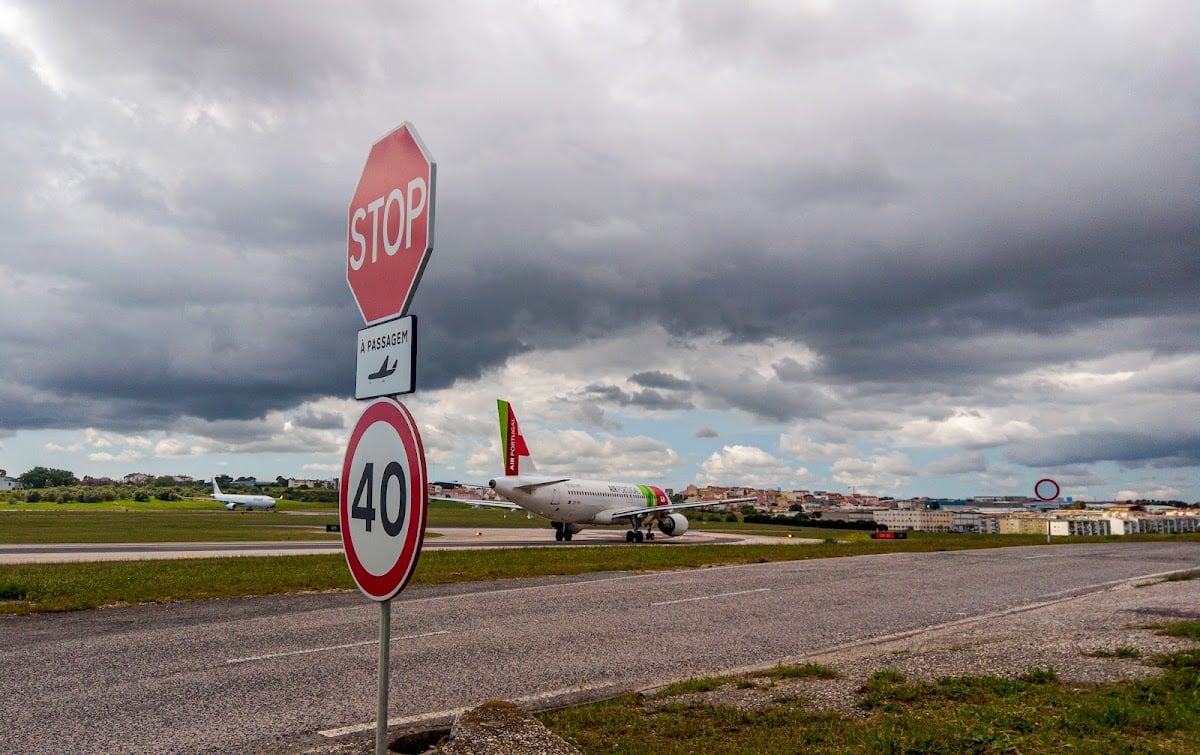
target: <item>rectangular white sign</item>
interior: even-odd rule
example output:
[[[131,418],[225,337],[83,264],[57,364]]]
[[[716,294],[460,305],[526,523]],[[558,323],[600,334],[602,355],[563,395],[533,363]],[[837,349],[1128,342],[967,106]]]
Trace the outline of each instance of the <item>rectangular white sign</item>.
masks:
[[[357,341],[357,371],[355,397],[360,400],[411,393],[415,390],[416,318],[410,315],[359,330]]]

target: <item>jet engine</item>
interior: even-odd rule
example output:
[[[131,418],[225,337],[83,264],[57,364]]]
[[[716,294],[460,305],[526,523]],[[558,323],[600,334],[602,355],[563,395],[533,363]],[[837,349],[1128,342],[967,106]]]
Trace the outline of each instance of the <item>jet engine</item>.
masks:
[[[658,517],[657,524],[660,531],[666,535],[673,537],[682,535],[688,530],[689,524],[687,519],[684,515],[677,513],[672,513]]]
[[[236,503],[230,502],[225,505],[226,510],[232,511],[236,509]]]

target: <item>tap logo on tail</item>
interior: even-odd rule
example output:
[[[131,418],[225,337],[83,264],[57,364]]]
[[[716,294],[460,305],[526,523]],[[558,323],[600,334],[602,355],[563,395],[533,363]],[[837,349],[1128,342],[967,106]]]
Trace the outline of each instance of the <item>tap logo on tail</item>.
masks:
[[[520,457],[530,455],[525,442],[520,432],[515,414],[508,402],[503,400],[497,400],[501,434],[504,472],[506,476],[518,475],[520,471]]]

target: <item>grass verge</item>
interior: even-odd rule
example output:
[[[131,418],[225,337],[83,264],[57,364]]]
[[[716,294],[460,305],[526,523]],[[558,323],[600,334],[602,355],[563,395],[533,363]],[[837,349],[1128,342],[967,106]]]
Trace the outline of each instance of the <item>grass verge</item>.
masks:
[[[751,709],[695,701],[671,702],[669,697],[714,689],[731,679],[696,680],[666,689],[649,698],[632,695],[601,703],[543,713],[538,716],[548,727],[586,753],[652,753],[656,755],[704,752],[743,753],[973,753],[1146,752],[1195,753],[1200,739],[1200,650],[1184,650],[1154,660],[1164,671],[1160,676],[1135,682],[1074,688],[1062,682],[1053,669],[1035,668],[1015,679],[988,675],[951,677],[932,682],[911,682],[892,668],[879,671],[858,689],[854,711],[813,710],[801,696],[780,696],[765,708]],[[835,677],[836,669],[775,673],[771,678]]]
[[[355,588],[343,555],[318,556],[280,556],[11,565],[0,566],[0,585],[11,585],[10,594],[22,594],[21,599],[0,599],[0,615],[79,610],[108,606]],[[992,547],[1021,544],[1019,537],[957,538],[946,535],[930,535],[897,542],[875,541],[814,545],[690,545],[617,547],[578,546],[489,550],[431,550],[423,553],[410,584],[431,584],[578,574],[612,571],[645,572],[872,554],[901,550],[910,552]]]

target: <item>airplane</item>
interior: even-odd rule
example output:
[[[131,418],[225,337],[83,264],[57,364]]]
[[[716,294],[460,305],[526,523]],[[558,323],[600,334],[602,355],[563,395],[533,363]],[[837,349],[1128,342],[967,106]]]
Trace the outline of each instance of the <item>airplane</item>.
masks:
[[[520,472],[520,459],[531,456],[519,429],[515,413],[508,401],[497,400],[499,418],[503,476],[490,480],[488,486],[508,502],[484,501],[433,495],[432,500],[446,500],[513,510],[522,509],[550,520],[555,528],[555,541],[569,541],[586,526],[624,524],[628,526],[626,542],[640,542],[654,539],[653,524],[668,537],[678,537],[688,530],[689,522],[683,514],[677,512],[682,509],[755,500],[751,497],[670,503],[666,493],[659,487],[641,484],[595,480],[566,476],[545,476]]]
[[[385,355],[382,365],[376,372],[372,373],[367,376],[368,380],[374,380],[388,377],[396,372],[398,364],[398,360],[392,360],[389,367],[389,357]]]
[[[224,503],[227,510],[234,511],[239,505],[248,509],[258,508],[267,509],[274,509],[276,501],[273,497],[263,495],[230,494],[221,492],[215,478],[212,482],[213,488],[212,499]]]

